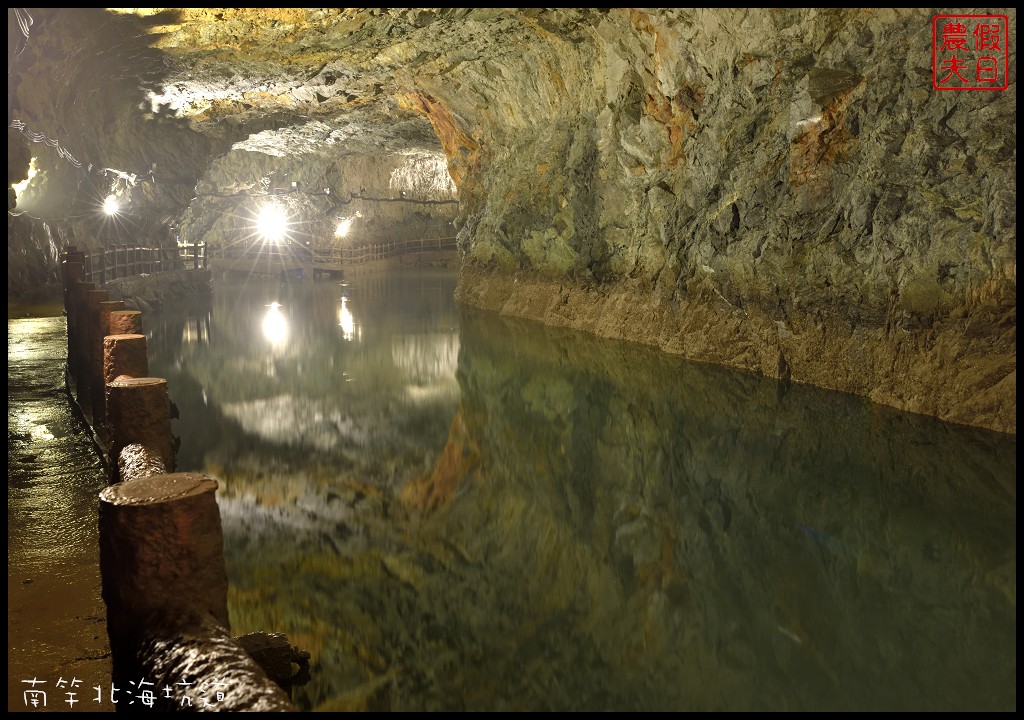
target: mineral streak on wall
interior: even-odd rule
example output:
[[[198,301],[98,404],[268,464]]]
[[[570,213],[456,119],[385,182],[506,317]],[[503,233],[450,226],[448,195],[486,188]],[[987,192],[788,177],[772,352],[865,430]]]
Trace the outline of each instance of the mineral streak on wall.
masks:
[[[459,298],[467,304],[652,345],[691,358],[857,394],[891,406],[1006,432],[1016,432],[1015,369],[1015,47],[999,56],[1006,90],[944,91],[933,88],[936,9],[336,9],[194,8],[110,13],[96,9],[38,9],[28,37],[9,54],[12,114],[84,160],[134,174],[117,188],[133,202],[121,225],[172,244],[176,233],[215,244],[249,233],[259,197],[275,194],[314,243],[344,220],[389,234],[445,222],[451,189],[433,169],[442,158],[457,191],[459,236],[464,262]],[[66,239],[91,247],[80,206],[60,217],[29,193],[25,201],[49,226],[9,221],[9,289],[43,277]],[[68,162],[31,144],[41,170],[28,189],[105,193],[115,177],[84,184]],[[989,46],[1014,42],[1015,10],[993,10],[1008,22]],[[8,155],[11,182],[28,172],[21,149]],[[28,136],[12,129],[9,146]]]

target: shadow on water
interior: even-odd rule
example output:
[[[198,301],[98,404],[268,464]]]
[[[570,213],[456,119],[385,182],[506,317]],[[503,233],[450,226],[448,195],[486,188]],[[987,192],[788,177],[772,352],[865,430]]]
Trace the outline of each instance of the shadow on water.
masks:
[[[694,364],[642,347],[466,310],[453,305],[454,273],[397,273],[336,284],[215,288],[213,307],[158,319],[151,340],[152,369],[164,375],[181,410],[182,463],[220,478],[234,631],[280,630],[315,656],[311,682],[293,692],[303,709],[456,710],[832,710],[1015,709],[1016,700],[1015,438],[882,408],[862,399]]]

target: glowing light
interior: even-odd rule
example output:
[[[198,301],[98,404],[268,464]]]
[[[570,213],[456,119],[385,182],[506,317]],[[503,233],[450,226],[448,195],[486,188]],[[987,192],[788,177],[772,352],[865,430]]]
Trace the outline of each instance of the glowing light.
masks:
[[[25,190],[32,178],[36,176],[38,172],[38,168],[36,164],[37,159],[33,157],[30,162],[26,179],[18,183],[13,184],[12,187],[15,191],[17,197],[19,195]]]
[[[104,201],[103,206],[104,212],[108,215],[114,215],[118,213],[120,209],[120,205],[118,199],[113,195],[108,195]]]
[[[275,346],[283,344],[288,335],[288,329],[287,320],[280,310],[281,304],[274,302],[270,304],[269,309],[262,321],[262,330],[265,337],[271,344]]]
[[[279,243],[284,240],[288,232],[288,218],[284,210],[279,206],[275,204],[269,204],[262,208],[257,218],[257,230],[262,237],[272,242]]]
[[[343,238],[347,236],[351,228],[353,218],[350,217],[341,219],[335,231],[335,236],[339,238]]]
[[[341,305],[339,309],[339,325],[342,329],[344,339],[348,341],[352,340],[355,327],[354,318],[352,314],[346,306],[346,298],[341,297]]]

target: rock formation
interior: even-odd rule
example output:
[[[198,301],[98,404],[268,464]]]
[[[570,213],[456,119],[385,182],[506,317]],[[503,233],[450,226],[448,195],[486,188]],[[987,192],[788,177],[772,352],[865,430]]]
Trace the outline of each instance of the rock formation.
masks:
[[[933,18],[939,11],[880,9],[333,9],[195,8],[112,11],[97,9],[9,9],[9,184],[26,177],[29,156],[37,169],[9,216],[9,297],[54,278],[58,251],[70,241],[87,248],[142,238],[168,245],[178,238],[224,245],[250,234],[257,205],[270,196],[287,207],[298,242],[331,242],[334,225],[347,220],[358,230],[348,242],[442,231],[455,217],[464,263],[458,297],[466,304],[656,346],[692,359],[866,396],[873,402],[1015,434],[1015,48],[1009,46],[1006,91],[944,92],[932,89]],[[95,209],[107,194],[117,194],[131,209],[104,223]]]

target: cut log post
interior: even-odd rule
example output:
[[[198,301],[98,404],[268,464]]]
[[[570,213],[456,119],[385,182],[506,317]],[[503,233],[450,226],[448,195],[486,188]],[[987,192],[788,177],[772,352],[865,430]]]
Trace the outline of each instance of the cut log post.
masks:
[[[107,300],[99,302],[99,327],[98,331],[100,360],[100,369],[97,387],[99,391],[94,393],[93,406],[94,425],[105,432],[105,420],[106,416],[105,405],[106,401],[105,394],[105,339],[110,333],[110,319],[112,312],[124,310],[124,302],[120,300]],[[148,376],[148,371],[137,376]]]
[[[87,294],[95,289],[95,284],[91,282],[78,282],[72,287],[69,315],[69,319],[73,332],[75,361],[71,365],[75,370],[74,379],[76,387],[76,395],[79,405],[82,406],[87,397],[88,358],[87,313]]]
[[[227,577],[223,554],[223,535],[216,497],[217,481],[198,473],[152,475],[110,486],[101,491],[99,513],[101,576],[112,655],[114,685],[127,688],[140,677],[171,693],[154,693],[152,709],[169,710],[265,711],[295,711],[288,697],[230,636],[227,608]]]
[[[100,329],[103,337],[111,333],[111,317],[114,312],[124,311],[125,305],[123,300],[107,300],[100,303]]]
[[[102,378],[103,374],[102,363],[102,338],[100,325],[101,321],[100,308],[101,304],[109,299],[109,293],[104,290],[91,290],[86,294],[85,317],[87,344],[87,369],[85,374],[87,378],[85,383],[88,393],[87,397],[89,401],[83,408],[88,410],[95,426],[99,428],[100,424],[96,423],[95,411],[97,394],[102,396]]]
[[[108,606],[114,636],[121,634],[120,622],[146,615],[196,610],[210,615],[225,628],[229,627],[227,607],[227,579],[223,553],[223,539],[219,508],[216,502],[217,480],[190,472],[155,475],[109,486],[100,492],[101,566],[103,573],[103,594]]]
[[[67,320],[68,350],[68,363],[70,375],[75,376],[73,364],[76,360],[74,349],[76,340],[74,336],[75,328],[72,316],[76,308],[72,301],[72,296],[75,285],[80,282],[84,281],[85,276],[84,263],[84,253],[79,251],[73,246],[69,246],[64,255],[62,264],[63,296],[65,313]]]
[[[174,471],[174,444],[170,423],[171,408],[165,378],[130,378],[121,376],[106,384],[108,403],[108,422],[110,433],[110,451],[112,459],[116,460],[127,445],[136,444],[148,447],[156,451],[168,472]],[[114,477],[114,482],[118,482],[118,477]]]
[[[110,316],[110,327],[109,334],[113,335],[128,334],[143,334],[142,321],[142,315],[141,311],[135,310],[123,310],[112,312]]]
[[[104,339],[104,384],[107,385],[120,376],[127,376],[135,378],[144,378],[149,376],[147,341],[145,336],[141,334],[108,334]]]

